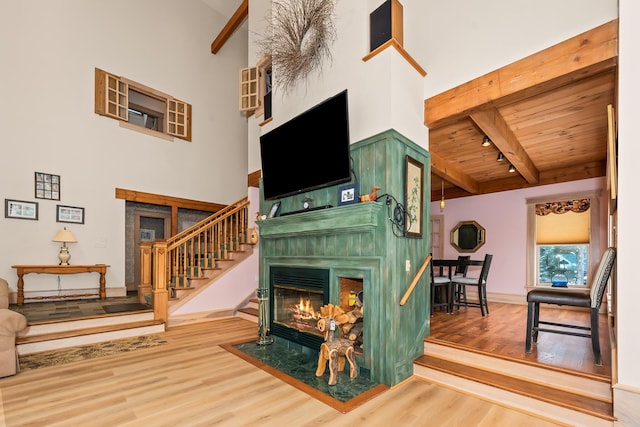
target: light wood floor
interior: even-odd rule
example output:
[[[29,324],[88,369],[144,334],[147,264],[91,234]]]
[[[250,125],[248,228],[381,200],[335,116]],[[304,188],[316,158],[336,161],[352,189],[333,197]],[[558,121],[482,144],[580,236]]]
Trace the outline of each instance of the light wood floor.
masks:
[[[13,377],[0,379],[0,425],[13,426],[224,426],[358,426],[550,426],[556,424],[416,379],[411,379],[346,414],[337,411],[221,348],[220,344],[254,337],[257,331],[256,324],[239,318],[233,318],[173,328],[162,335],[169,343],[159,347],[47,368],[24,371]]]

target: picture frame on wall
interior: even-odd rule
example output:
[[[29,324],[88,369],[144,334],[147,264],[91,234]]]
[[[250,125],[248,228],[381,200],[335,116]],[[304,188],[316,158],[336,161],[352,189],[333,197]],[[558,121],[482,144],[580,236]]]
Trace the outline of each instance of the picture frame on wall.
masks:
[[[39,172],[35,172],[35,198],[42,199],[56,200],[60,200],[60,184],[61,184],[59,175],[57,175]]]
[[[359,199],[358,188],[358,183],[348,184],[338,187],[338,206],[349,205],[354,203],[358,203]]]
[[[151,229],[140,229],[140,241],[147,242],[151,242],[155,240],[155,230]]]
[[[65,206],[61,205],[57,205],[56,214],[56,221],[59,222],[67,223],[84,224],[84,208],[79,207]]]
[[[38,220],[38,203],[34,202],[15,200],[9,199],[5,199],[5,217],[8,218],[22,219],[33,220]]]
[[[406,209],[405,230],[405,236],[420,238],[422,237],[423,198],[424,178],[424,165],[420,162],[408,155],[407,154],[405,165],[405,205]]]

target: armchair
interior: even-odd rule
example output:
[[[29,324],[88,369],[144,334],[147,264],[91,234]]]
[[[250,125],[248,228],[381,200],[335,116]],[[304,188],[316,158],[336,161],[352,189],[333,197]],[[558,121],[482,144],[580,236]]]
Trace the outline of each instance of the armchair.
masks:
[[[9,309],[8,284],[6,280],[0,278],[0,377],[15,375],[19,370],[19,361],[15,344],[16,334],[27,327],[27,320],[25,316],[19,313]]]

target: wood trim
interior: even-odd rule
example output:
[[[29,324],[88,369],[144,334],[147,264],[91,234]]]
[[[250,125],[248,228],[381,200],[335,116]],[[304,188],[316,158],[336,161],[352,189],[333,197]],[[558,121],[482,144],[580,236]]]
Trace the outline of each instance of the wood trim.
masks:
[[[506,104],[523,95],[532,96],[564,85],[572,81],[582,79],[617,67],[618,45],[618,20],[616,19],[572,38],[442,93],[424,100],[424,124],[431,129],[455,121],[491,105],[495,107]]]
[[[211,45],[211,53],[215,54],[219,51],[234,32],[248,16],[248,0],[244,0],[221,31]]]
[[[399,42],[392,38],[365,56],[362,60],[366,62],[383,51],[389,47],[394,47],[409,64],[419,72],[421,76],[425,77],[427,73],[411,56],[402,46]]]
[[[261,122],[259,125],[261,127],[271,122],[274,119],[271,117]]]
[[[256,170],[248,175],[248,187],[254,187],[259,188],[259,181],[261,177],[261,170]]]
[[[116,188],[115,191],[115,195],[116,199],[121,199],[135,202],[152,204],[156,205],[197,210],[214,213],[226,207],[226,205],[222,204],[186,199],[175,197],[142,192],[131,190]]]
[[[478,194],[480,191],[480,184],[475,180],[470,177],[456,165],[450,163],[434,152],[430,152],[431,162],[431,173],[446,179],[449,182],[472,194]],[[448,193],[446,198],[451,198]],[[439,199],[440,194],[436,195]]]

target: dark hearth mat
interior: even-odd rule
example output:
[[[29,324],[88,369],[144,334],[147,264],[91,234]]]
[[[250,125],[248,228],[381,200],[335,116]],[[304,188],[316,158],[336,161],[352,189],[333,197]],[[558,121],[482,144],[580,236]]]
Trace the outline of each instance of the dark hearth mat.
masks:
[[[121,304],[117,304],[105,305],[104,304],[103,309],[106,313],[117,313],[133,311],[146,310],[151,309],[151,307],[144,304],[138,303],[125,303]]]
[[[338,373],[338,383],[333,386],[328,386],[329,369],[327,368],[323,376],[317,378],[315,374],[318,362],[317,352],[314,356],[300,353],[276,342],[265,346],[257,345],[254,339],[249,342],[222,345],[221,347],[302,391],[343,413],[348,412],[389,389],[387,385],[375,383],[363,376],[350,379],[348,363],[344,371]]]

